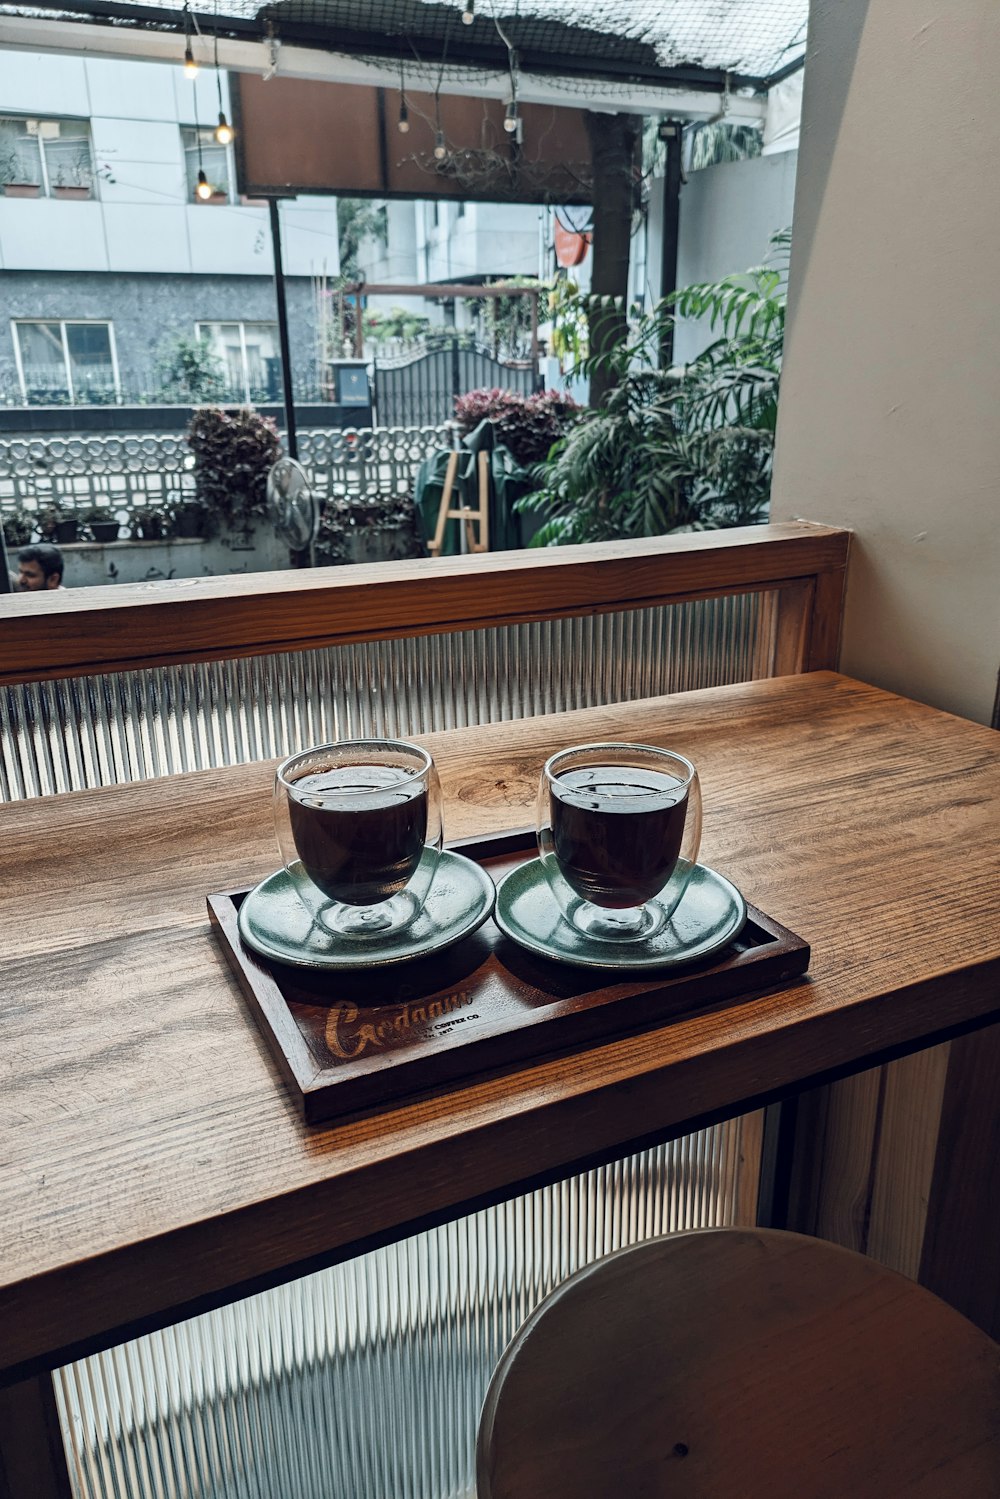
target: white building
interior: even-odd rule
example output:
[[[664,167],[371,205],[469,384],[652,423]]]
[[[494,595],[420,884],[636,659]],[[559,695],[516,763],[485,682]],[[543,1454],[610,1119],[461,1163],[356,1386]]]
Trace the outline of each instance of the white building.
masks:
[[[270,230],[266,205],[249,204],[237,194],[232,146],[218,145],[213,133],[221,109],[231,118],[226,78],[203,66],[192,83],[176,65],[0,51],[0,388],[0,399],[78,399],[88,390],[100,400],[129,398],[132,384],[148,384],[158,349],[173,336],[208,338],[237,397],[273,387],[277,361]],[[314,197],[282,205],[282,239],[293,333],[293,364],[298,372],[311,364],[312,276],[339,272],[336,200]],[[207,202],[195,197],[199,170],[212,191]]]

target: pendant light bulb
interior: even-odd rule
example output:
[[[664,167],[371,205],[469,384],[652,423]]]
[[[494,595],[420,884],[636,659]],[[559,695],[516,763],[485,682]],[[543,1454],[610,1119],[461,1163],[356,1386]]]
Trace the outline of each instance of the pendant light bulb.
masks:
[[[509,134],[514,134],[518,129],[518,110],[516,100],[512,100],[507,104],[504,121],[504,130]]]
[[[433,154],[438,161],[444,160],[447,155],[447,147],[445,137],[443,130],[439,128],[436,133]]]
[[[196,79],[199,69],[198,64],[194,57],[190,39],[188,39],[186,43],[183,62],[183,70],[185,78],[192,80]]]
[[[235,136],[235,132],[232,126],[230,125],[224,112],[219,112],[218,124],[214,132],[215,140],[221,145],[226,146],[232,143]]]
[[[466,0],[462,15],[462,22],[466,25],[472,25],[475,19],[475,0]]]
[[[401,96],[397,126],[399,133],[404,134],[408,133],[410,128],[408,113],[408,109],[405,97]]]
[[[203,169],[199,169],[197,176],[197,183],[195,191],[197,198],[202,201],[208,201],[212,196],[213,190],[207,179],[206,175]]]

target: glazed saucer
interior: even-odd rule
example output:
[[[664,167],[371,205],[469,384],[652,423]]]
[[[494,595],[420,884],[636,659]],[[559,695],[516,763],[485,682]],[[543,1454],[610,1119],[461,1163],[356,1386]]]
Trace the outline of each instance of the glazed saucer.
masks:
[[[492,913],[496,890],[488,874],[478,865],[458,853],[443,851],[431,888],[422,911],[403,928],[380,936],[353,937],[329,932],[311,917],[296,893],[291,877],[283,868],[260,883],[243,899],[238,918],[239,934],[246,945],[265,958],[294,967],[341,971],[383,967],[421,957],[455,944],[481,926]]]
[[[746,920],[747,910],[743,896],[730,881],[704,865],[695,865],[687,889],[671,918],[645,940],[613,942],[589,937],[564,918],[546,878],[539,858],[514,868],[498,885],[495,920],[500,929],[518,945],[540,956],[579,966],[623,970],[662,969],[692,962],[721,950],[739,934]]]

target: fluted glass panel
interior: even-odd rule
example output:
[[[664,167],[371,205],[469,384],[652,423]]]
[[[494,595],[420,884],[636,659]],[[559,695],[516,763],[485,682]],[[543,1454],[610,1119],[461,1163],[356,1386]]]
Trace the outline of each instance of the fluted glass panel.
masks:
[[[332,738],[389,734],[404,736],[767,677],[773,669],[776,594],[752,593],[647,609],[227,661],[49,681],[8,688],[0,696],[0,798],[10,800],[267,758]]]
[[[501,1352],[518,1325],[554,1286],[582,1266],[616,1249],[683,1228],[730,1225],[752,1210],[743,1173],[756,1171],[756,1132],[747,1121],[733,1121],[629,1157],[65,1367],[56,1373],[55,1385],[75,1496],[88,1499],[472,1499],[475,1431],[485,1388]]]

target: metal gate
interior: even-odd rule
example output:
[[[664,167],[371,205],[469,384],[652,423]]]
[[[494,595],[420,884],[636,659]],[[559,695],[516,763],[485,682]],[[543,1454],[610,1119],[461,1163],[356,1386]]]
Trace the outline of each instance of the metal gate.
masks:
[[[376,420],[380,427],[435,426],[454,417],[454,398],[473,389],[497,387],[527,395],[538,389],[536,365],[529,360],[508,363],[457,336],[435,348],[406,359],[374,361],[374,382]]]

